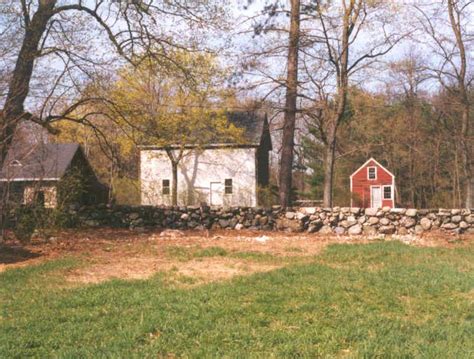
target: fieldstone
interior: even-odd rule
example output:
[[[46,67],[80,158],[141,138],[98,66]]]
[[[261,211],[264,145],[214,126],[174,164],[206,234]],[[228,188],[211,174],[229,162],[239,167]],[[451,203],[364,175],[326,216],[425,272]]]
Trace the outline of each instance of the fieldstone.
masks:
[[[451,211],[451,215],[457,215],[461,214],[461,209],[452,209]]]
[[[416,220],[414,218],[408,217],[403,217],[400,222],[400,224],[406,228],[410,228],[415,226],[416,224]]]
[[[372,208],[366,208],[365,211],[365,215],[368,216],[376,216],[378,211],[378,209]]]
[[[363,233],[366,235],[375,235],[377,233],[377,229],[376,228],[371,226],[366,225],[364,226],[363,227]]]
[[[435,220],[437,219],[437,215],[434,213],[429,213],[426,217],[426,218],[431,220]]]
[[[304,210],[306,214],[311,215],[315,214],[316,212],[316,207],[305,207]]]
[[[414,228],[414,233],[416,234],[420,234],[424,232],[424,228],[420,225],[416,225]]]
[[[386,213],[389,212],[390,212],[391,208],[388,206],[384,206],[382,209],[382,211]]]
[[[358,222],[361,224],[364,224],[366,221],[367,220],[366,216],[362,216],[358,218]]]
[[[293,212],[286,212],[285,215],[286,218],[292,220],[290,219],[294,219],[296,214]]]
[[[451,219],[451,222],[456,223],[460,223],[462,220],[462,216],[458,215],[454,215]]]
[[[390,213],[397,214],[405,214],[406,210],[405,208],[391,208],[390,211]]]
[[[451,211],[447,209],[442,209],[441,207],[438,212],[438,216],[449,216],[451,215]]]
[[[351,207],[350,210],[351,213],[354,214],[359,214],[361,210],[359,207]]]
[[[306,220],[309,218],[306,214],[299,212],[297,213],[296,214],[296,218],[301,221]]]
[[[362,232],[362,226],[359,224],[357,224],[349,228],[348,233],[350,235],[360,235]]]
[[[452,223],[452,222],[450,223],[446,223],[441,226],[441,228],[448,230],[453,230],[459,227],[458,226],[456,223]]]
[[[334,229],[334,233],[337,235],[343,235],[345,232],[345,228],[339,226]]]
[[[405,213],[406,216],[410,217],[414,217],[416,216],[418,212],[417,209],[407,209],[407,211]]]
[[[425,217],[420,220],[420,224],[424,231],[425,230],[430,230],[432,226],[432,221],[429,219]]]
[[[471,210],[467,208],[463,209],[462,208],[461,215],[466,216],[471,214]]]
[[[382,234],[391,234],[395,233],[396,227],[392,225],[387,225],[389,226],[383,226],[379,227],[378,232]]]
[[[474,215],[470,214],[472,215],[466,216],[465,221],[470,224],[474,223]]]
[[[368,223],[371,225],[375,225],[379,223],[379,218],[375,217],[371,217],[368,219]]]
[[[400,235],[405,235],[409,233],[408,229],[404,227],[400,227],[399,229],[398,227],[397,233]]]
[[[381,218],[379,223],[384,226],[388,225],[390,224],[390,220],[386,218]]]
[[[97,227],[101,224],[98,221],[94,220],[88,220],[84,221],[84,224],[89,227]]]
[[[187,213],[183,213],[180,218],[182,218],[180,219],[185,221],[188,220],[189,216]]]
[[[132,220],[138,220],[136,219],[140,218],[140,214],[135,212],[129,214],[129,219]]]
[[[464,229],[462,230],[466,229],[470,227],[469,224],[464,221],[461,221],[459,224],[459,228]]]
[[[333,232],[330,226],[324,225],[324,227],[323,225],[319,231],[319,233],[324,234],[332,234]]]
[[[239,230],[238,231],[243,229],[244,227],[245,226],[241,223],[237,223],[235,226],[235,230]]]

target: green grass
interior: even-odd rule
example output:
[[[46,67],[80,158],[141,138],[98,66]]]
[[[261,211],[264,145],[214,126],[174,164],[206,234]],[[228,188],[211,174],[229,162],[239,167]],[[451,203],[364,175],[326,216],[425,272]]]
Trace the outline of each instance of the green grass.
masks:
[[[410,247],[394,242],[365,245],[332,245],[311,264],[293,264],[279,270],[186,289],[165,285],[164,273],[144,281],[111,281],[98,285],[72,288],[62,285],[60,273],[78,265],[71,260],[50,262],[39,266],[7,271],[0,276],[0,357],[157,357],[173,355],[181,357],[262,357],[397,357],[463,358],[474,357],[474,248],[441,249]]]

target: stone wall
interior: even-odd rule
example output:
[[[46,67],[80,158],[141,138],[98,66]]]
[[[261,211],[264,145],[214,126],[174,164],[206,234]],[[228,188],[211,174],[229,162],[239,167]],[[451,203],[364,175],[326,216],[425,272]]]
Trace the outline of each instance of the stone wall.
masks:
[[[89,227],[126,227],[134,229],[143,229],[148,227],[182,229],[232,229],[273,230],[330,234],[328,233],[356,235],[364,234],[368,235],[383,234],[420,234],[424,232],[437,229],[459,233],[474,233],[474,211],[467,209],[439,209],[425,210],[394,208],[372,209],[348,208],[326,208],[312,207],[296,208],[284,210],[277,206],[270,208],[260,208],[238,207],[234,208],[180,207],[124,206],[110,207],[100,206],[98,207],[83,207],[79,209],[71,209],[69,213],[76,218],[79,225]]]

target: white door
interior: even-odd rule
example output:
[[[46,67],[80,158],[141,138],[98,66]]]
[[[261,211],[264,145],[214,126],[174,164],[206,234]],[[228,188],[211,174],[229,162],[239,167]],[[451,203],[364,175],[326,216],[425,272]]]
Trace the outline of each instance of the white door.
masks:
[[[382,190],[381,186],[372,186],[371,189],[371,207],[374,208],[381,208],[382,206]]]
[[[213,206],[222,206],[223,204],[224,186],[222,183],[218,182],[211,182],[210,185],[210,205]]]

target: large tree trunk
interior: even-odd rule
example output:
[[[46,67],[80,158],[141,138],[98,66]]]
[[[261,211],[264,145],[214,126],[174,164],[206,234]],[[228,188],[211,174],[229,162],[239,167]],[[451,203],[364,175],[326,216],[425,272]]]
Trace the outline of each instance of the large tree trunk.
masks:
[[[34,62],[38,55],[39,47],[40,42],[46,30],[48,22],[54,13],[53,11],[57,0],[39,0],[38,9],[33,16],[32,19],[25,24],[25,32],[22,45],[18,56],[9,86],[9,90],[6,98],[5,103],[0,119],[1,123],[0,140],[0,165],[4,160],[17,126],[21,119],[25,117],[24,108],[24,103],[28,93],[33,70]]]
[[[291,0],[291,18],[289,39],[288,62],[287,66],[286,97],[283,132],[279,180],[279,190],[280,206],[285,207],[290,206],[292,183],[292,171],[294,152],[294,138],[297,103],[298,69],[298,59],[300,28],[300,0]]]
[[[178,164],[176,161],[172,161],[172,205],[175,206],[177,205],[178,191]]]
[[[328,132],[326,152],[325,156],[324,167],[323,202],[324,207],[331,207],[333,202],[333,187],[334,171],[335,161],[336,139],[336,131],[333,123]]]
[[[462,157],[464,176],[464,187],[465,202],[464,204],[466,208],[474,208],[474,177],[472,173],[472,147],[469,124],[470,118],[469,104],[467,102],[464,106],[462,117],[462,130],[461,137]]]

